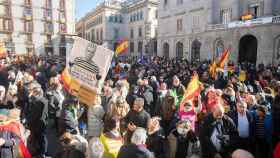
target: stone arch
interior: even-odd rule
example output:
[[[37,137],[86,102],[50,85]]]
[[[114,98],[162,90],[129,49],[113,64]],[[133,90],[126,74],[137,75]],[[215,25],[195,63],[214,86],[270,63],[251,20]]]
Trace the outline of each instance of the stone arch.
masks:
[[[213,53],[214,51],[213,55],[214,59],[216,59],[220,57],[224,50],[225,49],[224,42],[221,38],[219,38],[215,40],[214,43],[214,49]]]
[[[176,44],[176,57],[179,58],[183,58],[184,54],[184,44],[180,41],[179,40]]]
[[[169,54],[170,48],[169,43],[165,42],[163,45],[163,56],[167,58],[169,58]]]
[[[275,37],[274,40],[274,44],[273,59],[273,64],[275,61],[279,61],[280,59],[280,35],[279,35]]]
[[[202,45],[200,41],[196,39],[192,42],[191,51],[191,61],[199,61],[200,59],[200,53],[201,45]]]
[[[256,64],[257,60],[258,48],[258,40],[255,35],[249,34],[245,34],[247,35],[242,36],[240,40],[239,41],[239,48],[238,63],[247,62],[251,63]]]

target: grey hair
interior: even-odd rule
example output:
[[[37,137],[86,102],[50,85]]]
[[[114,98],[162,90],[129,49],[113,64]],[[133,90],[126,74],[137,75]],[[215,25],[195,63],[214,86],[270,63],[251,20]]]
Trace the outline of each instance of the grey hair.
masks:
[[[143,144],[145,144],[147,137],[147,133],[145,129],[143,128],[138,127],[134,132],[131,138],[131,143],[138,145]]]
[[[235,150],[232,155],[232,158],[254,158],[254,156],[250,153],[249,152],[244,150],[238,149],[239,150]]]

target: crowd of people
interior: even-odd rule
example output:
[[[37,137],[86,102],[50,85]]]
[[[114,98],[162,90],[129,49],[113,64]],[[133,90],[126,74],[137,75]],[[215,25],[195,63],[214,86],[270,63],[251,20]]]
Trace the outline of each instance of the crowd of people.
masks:
[[[85,105],[69,91],[65,89],[60,77],[64,67],[63,63],[37,58],[15,62],[1,63],[0,69],[0,155],[4,158],[18,158],[22,150],[22,143],[25,144],[30,157],[39,158],[51,157],[58,158],[255,158],[280,158],[280,65],[255,65],[247,63],[236,65],[232,62],[227,63],[231,69],[226,72],[218,71],[215,76],[209,74],[210,61],[190,62],[184,59],[167,59],[159,57],[149,59],[133,60],[129,59],[113,61],[105,81],[96,96],[93,105]],[[191,101],[186,101],[182,111],[181,103],[193,74],[198,74],[200,83],[200,94]]]

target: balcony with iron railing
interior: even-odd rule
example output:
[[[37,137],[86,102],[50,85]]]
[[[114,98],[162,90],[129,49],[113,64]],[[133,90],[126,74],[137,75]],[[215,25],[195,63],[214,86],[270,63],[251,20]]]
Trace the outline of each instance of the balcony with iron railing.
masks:
[[[222,30],[227,29],[227,24],[211,24],[207,25],[206,29],[207,31],[211,31]]]
[[[276,16],[272,18],[272,23],[276,24],[280,24],[280,15],[278,16]]]

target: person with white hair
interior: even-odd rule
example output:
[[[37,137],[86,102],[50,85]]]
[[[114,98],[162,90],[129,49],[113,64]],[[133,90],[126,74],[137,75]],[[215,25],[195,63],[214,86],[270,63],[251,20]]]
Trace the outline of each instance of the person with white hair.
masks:
[[[225,111],[224,107],[220,104],[218,104],[218,105],[214,107],[212,112],[207,116],[203,119],[200,130],[199,137],[201,143],[202,151],[202,157],[208,158],[217,157],[229,157],[229,153],[234,147],[233,140],[236,140],[238,136],[238,132],[236,127],[232,119],[229,117],[225,115]]]
[[[254,158],[254,156],[249,152],[245,150],[243,150],[237,149],[239,150],[235,150],[232,154],[232,158]]]
[[[134,132],[131,138],[131,144],[123,145],[120,150],[117,158],[154,158],[154,155],[147,149],[145,144],[146,142],[147,137],[147,133],[145,129],[143,128],[137,128]]]

